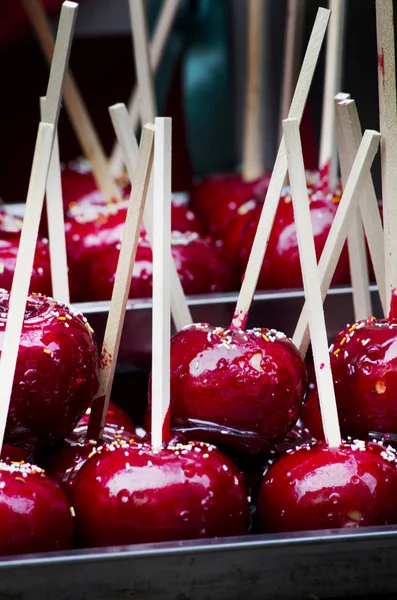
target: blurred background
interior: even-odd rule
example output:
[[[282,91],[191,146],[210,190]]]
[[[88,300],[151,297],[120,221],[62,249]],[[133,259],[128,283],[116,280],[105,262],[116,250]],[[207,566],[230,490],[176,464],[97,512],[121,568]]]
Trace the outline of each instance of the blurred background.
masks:
[[[175,191],[189,189],[193,178],[210,172],[230,170],[240,163],[246,63],[246,0],[182,0],[179,11],[156,78],[156,91],[160,115],[172,116],[174,145],[173,186]],[[0,196],[6,202],[21,202],[25,199],[39,115],[38,98],[46,92],[48,68],[39,46],[30,29],[19,0],[0,0],[0,75],[1,79],[0,110],[1,137],[0,152]],[[107,109],[114,102],[127,102],[135,79],[128,4],[128,0],[81,0],[71,58],[71,67],[106,150],[109,154],[115,139]],[[357,102],[363,128],[378,128],[377,70],[375,11],[375,0],[349,0],[347,9],[346,44],[342,91],[349,92]],[[266,7],[263,28],[264,59],[263,142],[267,169],[271,169],[277,149],[280,114],[280,94],[286,12],[286,0],[265,0]],[[316,168],[319,142],[324,62],[324,50],[315,76],[302,126],[307,168]],[[65,161],[76,158],[81,152],[65,111],[61,111],[59,127],[61,159]],[[328,3],[317,0],[301,0],[305,4],[303,29],[302,56],[318,7]],[[162,0],[147,0],[150,29],[155,23]],[[55,26],[61,0],[47,0],[46,4]],[[378,165],[375,165],[375,181],[379,180]]]

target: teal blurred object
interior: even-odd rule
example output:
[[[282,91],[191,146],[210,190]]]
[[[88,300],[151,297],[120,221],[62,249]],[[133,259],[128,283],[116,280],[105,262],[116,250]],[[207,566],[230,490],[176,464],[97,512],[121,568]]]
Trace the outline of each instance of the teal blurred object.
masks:
[[[231,62],[228,40],[229,26],[228,10],[231,4],[225,0],[197,0],[193,31],[184,57],[183,70],[183,88],[187,135],[193,174],[202,175],[215,171],[227,171],[234,169],[236,158],[233,111],[233,98]]]
[[[184,115],[180,118],[185,118],[187,135],[187,140],[193,173],[198,176],[213,171],[226,171],[234,168],[236,158],[233,113],[233,102],[231,60],[229,48],[229,36],[230,6],[226,0],[182,0],[180,8],[156,78],[156,93],[160,113],[164,108],[176,66],[183,52],[182,66]],[[149,28],[151,32],[162,4],[163,0],[151,0],[149,7]]]

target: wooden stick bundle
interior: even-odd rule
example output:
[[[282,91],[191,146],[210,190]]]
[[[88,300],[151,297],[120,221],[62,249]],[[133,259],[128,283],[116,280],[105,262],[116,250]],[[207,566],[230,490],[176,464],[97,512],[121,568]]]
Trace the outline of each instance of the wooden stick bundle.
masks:
[[[120,193],[110,173],[107,159],[88,111],[71,72],[66,74],[64,85],[64,96],[66,108],[76,135],[86,157],[90,162],[97,185],[104,195],[107,201],[114,199],[121,199]],[[25,10],[41,44],[46,59],[50,64],[54,51],[54,37],[44,8],[41,0],[21,0]]]
[[[324,435],[328,446],[332,448],[338,448],[341,443],[341,437],[330,360],[319,278],[310,213],[309,202],[299,129],[299,121],[295,119],[288,119],[283,121],[289,176],[291,188],[301,265],[306,299],[307,303],[316,377]]]
[[[47,179],[59,114],[64,79],[67,68],[78,5],[68,1],[63,3],[46,96],[44,116],[47,121],[39,124],[26,202],[26,209],[21,234],[13,281],[10,294],[8,314],[0,363],[0,379],[2,383],[0,387],[0,449],[3,443],[7,417],[17,361],[20,340],[24,319],[38,233],[44,198]]]
[[[130,196],[112,294],[100,359],[99,382],[99,388],[92,406],[87,433],[87,438],[97,440],[101,439],[105,425],[123,327],[133,268],[138,244],[143,213],[152,169],[154,137],[154,125],[147,124],[143,129],[136,170],[134,174],[132,190]]]
[[[168,38],[180,4],[180,0],[164,0],[158,20],[156,24],[149,50],[150,63],[153,74],[157,72],[166,44]],[[136,84],[128,102],[128,111],[131,123],[132,130],[135,134],[140,120],[140,109],[139,90]],[[121,148],[116,139],[110,158],[110,169],[114,177],[122,176],[124,163]]]
[[[321,289],[322,300],[324,300],[328,290],[339,258],[350,227],[353,212],[360,198],[379,144],[380,136],[378,132],[368,130],[364,134],[339,205],[319,261],[318,267]],[[308,326],[308,310],[305,303],[293,336],[293,341],[304,357],[310,342],[310,336]]]
[[[260,271],[262,265],[279,202],[281,192],[287,172],[287,164],[284,140],[282,140],[280,145],[260,218],[245,273],[232,323],[232,328],[244,328],[248,317],[248,313],[253,299]],[[289,117],[301,119],[315,69],[326,31],[330,14],[327,9],[319,8],[310,38],[289,112]]]

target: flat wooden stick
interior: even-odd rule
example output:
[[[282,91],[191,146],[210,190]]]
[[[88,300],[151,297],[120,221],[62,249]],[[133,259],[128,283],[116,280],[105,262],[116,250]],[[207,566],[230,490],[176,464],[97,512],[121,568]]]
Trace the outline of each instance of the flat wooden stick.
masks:
[[[348,247],[350,271],[353,296],[353,304],[355,321],[367,318],[372,312],[369,275],[364,231],[361,216],[360,209],[358,205],[354,210],[353,216],[348,236]],[[343,129],[343,124],[337,114],[336,123],[336,134],[343,190],[345,188],[351,169],[353,165],[357,150],[352,149],[351,145],[347,145]],[[337,110],[338,96],[334,99],[335,105],[335,113]]]
[[[376,280],[378,286],[380,298],[385,316],[388,312],[388,307],[386,301],[385,276],[385,263],[383,235],[383,227],[376,194],[370,172],[366,178],[362,197],[359,204],[360,210]],[[362,131],[355,101],[347,99],[338,103],[337,109],[339,118],[342,123],[342,131],[344,132],[345,144],[351,155],[356,154],[360,145],[362,138]]]
[[[277,209],[283,185],[287,172],[287,165],[285,145],[282,139],[276,159],[254,240],[240,292],[232,323],[232,328],[244,328],[248,317],[248,313],[254,296],[258,278],[265,254]],[[288,116],[301,120],[312,79],[326,31],[330,13],[327,9],[319,8],[307,48]]]
[[[50,259],[52,290],[53,296],[57,301],[69,305],[70,299],[65,230],[61,177],[58,137],[56,132],[55,135],[52,154],[48,175],[46,190],[46,201],[48,228]],[[45,99],[43,96],[40,100],[41,116],[45,115]]]
[[[135,66],[136,70],[139,94],[139,106],[142,123],[154,122],[157,112],[157,110],[152,69],[150,64],[147,22],[143,0],[129,0],[130,13],[134,52]]]
[[[118,103],[108,108],[113,126],[118,140],[122,138],[125,140],[126,152],[130,158],[130,171],[134,174],[138,158],[138,153],[139,149],[137,140],[132,129],[130,118],[125,104],[121,103]],[[120,149],[121,151],[121,145],[119,144]]]
[[[92,405],[87,434],[87,438],[98,440],[102,438],[105,425],[123,327],[131,280],[140,233],[140,230],[152,167],[154,140],[155,135],[154,125],[148,124],[143,128],[136,170],[134,174],[132,190],[129,201],[111,300],[100,358],[99,383],[99,388]]]
[[[152,324],[152,386],[151,425],[152,447],[160,449],[164,441],[169,440],[170,371],[170,341],[171,337],[170,320],[170,298],[171,232],[171,118],[155,118],[156,134],[154,160],[154,198],[153,249],[153,301]]]
[[[134,171],[134,143],[129,134],[130,124],[125,106],[122,109],[119,105],[115,105],[109,109],[118,139],[123,152],[124,159],[127,169],[129,178],[133,181]],[[177,331],[192,323],[192,318],[174,261],[172,260],[170,269],[171,285],[171,310],[174,323]],[[152,178],[149,184],[148,198],[145,209],[144,219],[144,223],[148,239],[153,248],[153,233],[152,229],[153,217],[153,205],[149,203],[149,197],[151,193],[150,186],[151,188]]]
[[[180,0],[164,0],[153,34],[152,40],[149,49],[150,66],[154,75],[156,74],[173,24],[180,4]],[[128,111],[130,118],[132,131],[136,133],[140,120],[140,112],[138,86],[135,85],[128,103]],[[110,158],[110,168],[114,177],[118,177],[122,175],[124,166],[121,148],[116,139]]]
[[[343,41],[345,24],[346,0],[330,0],[329,5],[331,12],[330,22],[327,35],[326,54],[325,77],[321,129],[319,166],[320,170],[328,169],[329,178],[329,184],[331,188],[335,187],[337,179],[337,165],[336,150],[335,127],[335,118],[334,97],[340,90],[342,79],[343,55]]]
[[[284,47],[283,70],[281,94],[280,118],[283,119],[287,117],[296,83],[299,71],[299,62],[302,48],[303,26],[306,4],[306,0],[288,0],[286,11],[286,23],[284,39]],[[280,125],[279,139],[281,140],[283,134],[281,120]]]
[[[40,220],[43,206],[45,191],[55,134],[57,128],[64,77],[69,57],[78,5],[72,2],[64,2],[61,13],[54,52],[54,59],[51,66],[46,98],[46,117],[49,122],[39,124],[26,202],[26,206],[12,285],[10,293],[8,315],[4,335],[3,347],[0,363],[0,379],[2,383],[0,387],[0,448],[2,447],[17,361],[18,353],[34,259]]]
[[[41,122],[39,125],[26,203],[26,207],[9,301],[9,306],[0,363],[0,448],[2,447],[13,384],[27,300],[42,209],[48,172],[51,158],[55,129],[53,124]]]
[[[327,336],[316,256],[310,213],[310,204],[308,196],[306,178],[299,129],[299,121],[295,119],[288,119],[283,121],[288,167],[292,196],[300,259],[308,312],[316,377],[324,435],[328,446],[332,448],[338,448],[341,443],[341,439],[328,344]]]
[[[247,73],[245,107],[242,170],[242,178],[246,181],[252,181],[259,178],[264,173],[263,142],[262,95],[263,89],[262,78],[263,68],[263,40],[265,5],[265,0],[248,0],[247,61]]]
[[[106,156],[86,106],[71,72],[66,73],[64,85],[64,95],[65,105],[75,132],[86,158],[90,161],[94,177],[98,186],[108,202],[114,198],[121,199],[121,194],[111,176]],[[22,0],[23,6],[36,33],[47,61],[51,62],[54,50],[54,36],[41,0]]]
[[[392,299],[396,292],[397,284],[397,150],[397,118],[395,58],[393,0],[376,0],[377,49],[378,53],[378,79],[380,130],[382,136],[381,147],[382,191],[384,235],[386,295],[386,301],[391,313],[395,312],[396,306]],[[397,316],[396,314],[390,314],[391,318]]]
[[[327,293],[348,233],[355,208],[360,200],[371,166],[379,145],[380,136],[378,132],[367,130],[364,134],[335,216],[319,261],[318,268],[321,287],[322,300],[324,301]],[[308,309],[305,303],[300,315],[293,337],[293,341],[304,357],[310,342],[310,336],[308,326]]]

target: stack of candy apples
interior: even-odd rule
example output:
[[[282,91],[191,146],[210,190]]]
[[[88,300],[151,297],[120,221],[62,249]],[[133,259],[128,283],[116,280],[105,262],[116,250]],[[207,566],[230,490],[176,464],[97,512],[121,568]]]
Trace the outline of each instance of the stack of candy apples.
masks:
[[[66,1],[62,10],[47,93],[43,104],[11,292],[1,291],[0,430],[0,505],[4,523],[0,554],[5,555],[93,547],[242,535],[254,530],[266,533],[397,524],[397,454],[382,436],[397,432],[394,392],[395,297],[397,282],[397,248],[391,199],[390,162],[397,161],[392,151],[382,156],[384,213],[387,232],[379,232],[379,221],[364,217],[380,213],[369,173],[382,136],[367,129],[362,136],[353,100],[337,97],[336,124],[343,190],[318,263],[299,128],[300,122],[329,19],[329,10],[319,9],[295,91],[272,175],[266,176],[266,192],[231,326],[192,322],[178,275],[178,262],[173,249],[173,207],[171,189],[171,119],[155,117],[143,124],[139,149],[125,121],[126,107],[117,104],[109,109],[132,185],[118,206],[98,200],[99,210],[115,216],[112,244],[119,244],[108,289],[111,298],[103,345],[98,357],[92,330],[84,316],[68,309],[69,287],[63,219],[61,177],[56,130],[77,5]],[[152,367],[146,437],[138,436],[130,419],[110,399],[128,298],[142,238],[147,233],[152,254],[153,286]],[[293,339],[272,328],[245,328],[266,253],[271,245],[271,231],[288,174],[290,202],[306,299]],[[370,250],[386,247],[374,270],[384,306],[390,306],[390,318],[380,321],[367,316],[341,333],[329,351],[322,305],[348,236],[350,245],[352,216],[363,223]],[[52,285],[56,299],[29,293],[45,195],[47,211]],[[315,375],[309,415],[320,422],[318,439],[304,438],[295,427],[303,411],[309,384],[304,359],[311,340]],[[368,304],[368,277],[364,244],[351,265],[356,313]],[[145,106],[155,106],[144,81],[151,80],[147,46],[139,58],[138,82]],[[381,67],[381,104],[392,100],[386,66]],[[395,109],[381,112],[381,131],[392,132],[397,113]],[[134,24],[139,23],[144,0],[131,3]],[[96,243],[86,246],[87,256],[103,256]],[[69,205],[67,218],[74,218],[80,209]],[[383,10],[383,31],[393,24]],[[171,337],[171,316],[178,332]],[[51,76],[55,67],[62,77]]]

